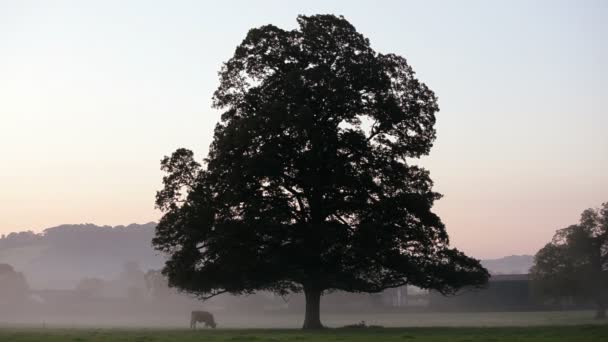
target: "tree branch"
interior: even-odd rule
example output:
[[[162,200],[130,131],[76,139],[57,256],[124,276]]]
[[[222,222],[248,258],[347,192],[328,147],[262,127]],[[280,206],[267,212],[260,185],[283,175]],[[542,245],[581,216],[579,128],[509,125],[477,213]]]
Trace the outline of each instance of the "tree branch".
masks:
[[[293,195],[297,202],[299,207],[299,212],[304,223],[305,221],[306,223],[306,216],[304,208],[305,208],[299,193],[294,189],[288,186],[282,185],[283,188],[287,191]]]
[[[228,290],[221,290],[223,291],[218,291],[214,293],[211,293],[207,295],[197,294],[195,296],[200,299],[203,300],[207,300],[219,295],[222,294],[229,292]]]
[[[345,220],[339,215],[334,213],[334,214],[331,215],[333,216],[341,222],[346,225],[349,226],[348,222],[345,221],[347,220]]]
[[[370,131],[370,135],[366,140],[366,142],[369,142],[371,140],[377,135],[381,132],[378,128],[377,130],[378,120],[376,120],[373,124]]]

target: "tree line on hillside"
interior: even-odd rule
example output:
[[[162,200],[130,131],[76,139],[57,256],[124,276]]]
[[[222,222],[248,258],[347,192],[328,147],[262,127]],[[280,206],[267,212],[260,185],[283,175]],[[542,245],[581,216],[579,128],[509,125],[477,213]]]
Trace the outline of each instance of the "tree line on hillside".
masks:
[[[164,261],[164,256],[152,249],[150,242],[153,237],[156,224],[151,222],[146,224],[133,224],[126,226],[99,226],[91,224],[77,224],[63,225],[46,229],[39,233],[29,231],[12,233],[4,235],[0,238],[0,262],[8,263],[25,274],[32,287],[36,289],[71,289],[82,277],[96,277],[106,279],[112,278],[122,271],[122,267],[126,262],[133,261],[139,263],[143,269],[159,269]]]

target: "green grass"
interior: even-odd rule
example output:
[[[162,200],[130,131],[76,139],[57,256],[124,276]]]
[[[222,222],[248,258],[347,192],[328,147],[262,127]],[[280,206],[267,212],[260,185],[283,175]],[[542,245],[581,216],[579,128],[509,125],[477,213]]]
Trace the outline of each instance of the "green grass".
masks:
[[[177,342],[198,341],[370,341],[378,342],[385,341],[402,341],[425,342],[443,341],[466,342],[482,341],[503,342],[517,342],[566,341],[570,342],[601,341],[608,341],[608,325],[585,325],[581,326],[509,327],[487,328],[395,328],[373,329],[329,329],[317,332],[306,332],[298,330],[269,330],[257,329],[249,330],[227,329],[188,331],[190,330],[114,329],[27,329],[4,328],[0,329],[0,341],[5,342],[72,342],[84,341],[107,342],[150,342],[173,341]]]
[[[603,322],[594,320],[592,311],[550,312],[421,313],[378,313],[322,314],[323,323],[332,328],[364,321],[368,324],[381,325],[385,327],[380,329],[328,329],[318,332],[305,332],[295,328],[301,325],[302,315],[293,313],[254,315],[227,315],[220,312],[215,316],[222,329],[201,329],[194,331],[186,329],[189,323],[187,313],[174,317],[138,317],[132,317],[117,315],[111,319],[100,317],[60,317],[30,318],[26,321],[0,322],[0,342],[75,342],[79,341],[108,342],[150,342],[173,341],[177,342],[200,341],[351,341],[367,341],[380,342],[384,341],[429,342],[439,341],[468,342],[484,341],[489,342],[565,341],[572,342],[599,341],[608,342],[608,321]]]
[[[547,326],[588,325],[603,324],[594,319],[594,311],[553,311],[549,312],[448,312],[441,313],[408,312],[379,313],[367,312],[335,313],[322,313],[321,320],[328,327],[340,327],[364,321],[369,325],[379,325],[389,328],[452,327],[457,328]],[[189,327],[190,314],[187,310],[181,314],[165,315],[155,312],[137,315],[119,313],[72,316],[49,315],[13,317],[5,321],[0,320],[0,327],[41,328],[88,328],[92,329],[131,328],[147,328],[180,329]],[[213,312],[220,329],[296,329],[302,326],[303,314],[292,312],[255,314],[235,313]]]

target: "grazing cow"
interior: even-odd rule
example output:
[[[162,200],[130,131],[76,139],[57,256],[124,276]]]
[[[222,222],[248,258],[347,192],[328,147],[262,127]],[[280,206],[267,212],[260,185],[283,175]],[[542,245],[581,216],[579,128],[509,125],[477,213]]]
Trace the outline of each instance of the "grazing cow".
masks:
[[[196,329],[196,323],[199,322],[204,323],[206,327],[216,328],[217,325],[212,314],[206,311],[192,311],[191,315],[191,319],[190,326],[192,329]]]

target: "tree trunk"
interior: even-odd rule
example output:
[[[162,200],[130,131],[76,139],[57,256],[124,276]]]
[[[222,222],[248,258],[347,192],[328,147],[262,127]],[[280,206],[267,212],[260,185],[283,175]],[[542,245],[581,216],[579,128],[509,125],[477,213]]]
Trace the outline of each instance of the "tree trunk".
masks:
[[[601,302],[597,304],[597,308],[596,312],[595,319],[605,319],[606,317],[606,305],[602,302]]]
[[[303,329],[308,330],[318,329],[322,329],[323,327],[320,320],[320,308],[321,290],[304,287],[306,306],[305,318],[304,322]]]

